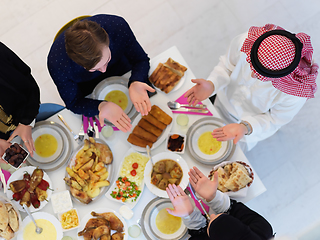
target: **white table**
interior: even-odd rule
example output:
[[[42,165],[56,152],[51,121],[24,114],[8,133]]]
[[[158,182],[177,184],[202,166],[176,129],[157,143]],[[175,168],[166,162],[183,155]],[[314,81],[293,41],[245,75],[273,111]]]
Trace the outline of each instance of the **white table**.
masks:
[[[183,58],[176,47],[172,47],[151,60],[151,64],[164,60],[170,57],[177,61],[188,68],[185,82],[181,88],[167,95],[161,92],[160,92],[151,98],[152,103],[162,102],[171,100],[175,100],[193,86],[191,79],[195,78],[188,65]],[[129,150],[130,146],[126,140],[127,134],[117,130],[110,139],[105,139],[100,133],[100,138],[106,141],[110,147],[114,155],[113,166],[114,172],[112,181],[115,180],[120,165],[125,153]],[[84,205],[77,202],[73,202],[74,206],[79,211],[80,219],[89,212],[97,208],[107,207],[117,211],[123,204],[108,200],[104,195],[94,202],[87,205]],[[157,197],[149,191],[146,186],[139,201],[133,209],[134,213],[133,218],[127,221],[128,226],[129,226],[137,222],[141,217],[142,211],[149,201]],[[255,177],[253,182],[249,189],[246,197],[236,199],[239,201],[246,202],[256,197],[265,191],[266,189],[259,177],[253,170]],[[47,172],[52,181],[55,192],[59,192],[65,190],[66,186],[63,179],[65,176],[65,170],[66,164],[62,167],[52,172]],[[60,113],[75,133],[79,132],[81,125],[81,115],[74,114],[65,108]],[[186,150],[182,156],[186,161],[189,167],[189,168],[196,166],[207,176],[212,168],[191,159]],[[231,160],[238,160],[246,162],[250,165],[247,159],[238,146],[236,148]],[[173,123],[172,132],[186,133],[188,128],[182,128],[176,124],[176,118],[177,114],[173,114],[174,118]],[[219,117],[219,116],[216,110],[209,100],[206,100],[202,102],[207,105],[214,117]],[[189,115],[189,127],[194,122],[202,117],[201,115]],[[164,141],[160,146],[153,150],[153,154],[165,151],[166,145]],[[71,236],[75,239],[77,239],[77,232],[81,230],[76,229],[67,232],[63,235]],[[53,210],[50,202],[41,210],[53,214]],[[56,122],[63,126],[56,114],[47,120],[50,120]],[[137,239],[146,239],[142,233]],[[78,145],[74,140],[74,147],[75,149]],[[134,239],[130,237],[130,235],[128,239]],[[25,216],[24,212],[22,215]]]

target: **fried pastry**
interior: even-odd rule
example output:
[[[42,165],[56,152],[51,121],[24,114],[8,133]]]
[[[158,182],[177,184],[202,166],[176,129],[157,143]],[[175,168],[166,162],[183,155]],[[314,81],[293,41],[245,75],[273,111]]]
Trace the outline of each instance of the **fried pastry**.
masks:
[[[159,63],[157,67],[154,71],[150,76],[149,79],[152,84],[156,87],[162,90],[163,92],[168,93],[178,84],[182,76],[184,76],[184,72],[188,69],[186,67],[182,65],[170,58],[169,58],[166,63]]]
[[[171,58],[170,57],[164,65],[171,68],[171,70],[172,70],[182,77],[183,75],[184,77],[184,73],[187,69],[186,67],[175,61]]]
[[[159,137],[161,135],[162,131],[163,130],[161,130],[143,118],[139,121],[138,126],[139,126],[147,131],[151,133],[157,137]]]
[[[142,118],[146,120],[150,123],[154,125],[156,127],[162,130],[164,130],[166,127],[166,125],[158,120],[150,114],[143,116]]]
[[[152,147],[153,143],[141,138],[138,136],[132,133],[128,136],[128,137],[127,141],[132,144],[140,147],[144,147],[145,148],[148,144],[150,148]]]
[[[155,105],[154,104],[151,108],[150,112],[148,113],[150,114],[158,120],[163,123],[163,124],[168,125],[172,122],[172,118],[170,116],[157,106]]]
[[[137,125],[133,130],[133,132],[132,133],[148,141],[153,143],[157,141],[157,136],[156,136],[149,132]]]

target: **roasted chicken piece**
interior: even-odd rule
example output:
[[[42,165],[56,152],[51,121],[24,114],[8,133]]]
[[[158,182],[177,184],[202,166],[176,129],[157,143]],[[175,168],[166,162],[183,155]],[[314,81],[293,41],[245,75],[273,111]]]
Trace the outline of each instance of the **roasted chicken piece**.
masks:
[[[102,235],[100,238],[100,240],[111,240],[111,235],[110,234],[108,235],[107,233],[106,235]]]
[[[97,239],[101,238],[102,235],[109,235],[110,237],[110,230],[109,226],[105,225],[101,226],[100,226],[95,229],[94,230],[92,236],[93,240],[99,240]]]
[[[97,142],[93,144],[95,145],[95,146],[100,152],[99,162],[103,162],[105,164],[111,164],[113,160],[113,155],[110,149],[107,145],[98,143]]]
[[[106,219],[102,218],[91,218],[86,224],[84,229],[82,231],[78,232],[78,236],[83,236],[90,237],[90,240],[91,240],[93,233],[95,229],[101,226],[109,226],[109,222]]]
[[[93,211],[92,213],[91,211],[91,215],[96,217],[103,218],[110,222],[110,226],[111,230],[116,230],[118,232],[123,232],[123,228],[124,226],[120,219],[113,213],[111,212],[102,213],[100,214]]]
[[[79,190],[76,189],[70,186],[70,191],[72,195],[73,196],[83,203],[87,204],[91,202],[92,200],[88,195],[88,194],[83,191]]]
[[[123,240],[124,238],[124,234],[119,232],[115,232],[117,233],[112,234],[111,239],[114,240]]]

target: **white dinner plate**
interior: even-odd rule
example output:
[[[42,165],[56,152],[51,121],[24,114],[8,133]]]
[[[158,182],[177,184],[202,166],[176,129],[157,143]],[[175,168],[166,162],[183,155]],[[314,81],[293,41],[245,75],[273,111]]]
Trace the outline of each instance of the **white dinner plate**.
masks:
[[[212,131],[216,128],[222,127],[226,124],[220,119],[215,117],[204,117],[194,122],[187,132],[187,136],[188,140],[186,146],[187,150],[192,157],[192,158],[204,164],[210,165],[214,165],[218,164],[223,161],[229,160],[232,156],[235,150],[235,145],[232,140],[222,142],[222,146],[220,150],[215,154],[210,155],[202,153],[198,146],[198,140],[201,134],[207,131]]]
[[[128,87],[129,79],[127,79],[121,76],[113,76],[115,77],[110,77],[105,79],[98,84],[94,89],[92,93],[92,98],[95,99],[104,100],[105,97],[108,92],[114,90],[120,90],[124,92],[127,95],[128,99],[128,105],[124,112],[128,115],[128,116],[132,121],[138,114],[138,113],[133,105],[129,96]],[[105,118],[105,124],[110,125],[111,123],[107,120]],[[99,115],[95,116],[99,119]]]
[[[126,202],[122,202],[122,200],[118,200],[112,197],[110,194],[117,188],[116,181],[120,175],[121,168],[126,156],[130,155],[131,153],[138,152],[131,148],[125,153],[125,154],[120,165],[119,170],[117,176],[115,180],[105,195],[107,198],[113,201],[126,205],[131,209],[135,206],[141,197],[144,189],[144,180],[142,180],[140,185],[137,184],[138,187],[141,192],[139,196],[136,201],[131,202],[127,201]],[[138,153],[144,156],[147,156],[144,154]],[[144,178],[144,175],[143,176]]]
[[[159,63],[164,63],[169,59],[164,57],[165,58],[162,58],[155,62],[151,63],[151,65],[149,71],[149,76],[151,76],[151,75],[157,67]],[[168,94],[169,94],[179,89],[184,83],[186,79],[186,74],[188,70],[187,69],[184,73],[184,74],[183,78],[182,76],[178,83]],[[162,90],[158,88],[153,85],[157,91],[159,91],[163,92]],[[174,58],[173,60],[175,60]]]
[[[39,137],[44,134],[49,134],[53,136],[56,140],[58,144],[57,147],[57,148],[53,155],[52,155],[48,157],[42,157],[37,154],[37,151],[34,151],[34,154],[33,159],[38,162],[43,163],[50,163],[58,159],[62,153],[63,148],[64,144],[64,141],[59,131],[56,130],[56,129],[49,126],[45,126],[41,128],[37,128],[33,131],[32,132],[32,137],[34,141],[36,141],[38,137]]]
[[[83,140],[83,143],[78,146],[74,151],[70,160],[68,163],[68,167],[73,168],[71,167],[75,165],[76,157],[77,153],[84,147],[85,142]],[[111,184],[111,180],[113,175],[113,163],[106,165],[105,166],[109,174],[107,179]],[[109,186],[102,187],[100,188],[100,192],[98,196],[94,198],[92,198],[92,202],[96,200],[106,193],[106,191],[110,188],[110,184]],[[112,151],[110,147],[104,140],[95,138],[93,139],[98,143],[100,143],[108,146],[110,150],[111,151]],[[84,204],[77,199],[71,194],[72,199],[81,204]],[[66,184],[66,188],[70,191],[70,187]],[[66,177],[70,177],[66,171],[65,175]],[[113,160],[114,162],[114,159]]]
[[[164,100],[160,103],[153,103],[154,100],[151,98],[150,100],[152,105],[156,105],[169,115],[172,119],[172,121],[163,131],[161,135],[160,135],[155,143],[153,143],[151,150],[157,148],[167,137],[172,128],[173,122],[173,114],[171,110],[167,105],[166,102],[168,101]],[[139,152],[146,152],[146,148],[140,147],[129,143],[133,149]],[[132,130],[134,129],[134,128],[139,122],[141,118],[141,114],[139,114],[134,120],[132,123]],[[132,131],[131,131],[127,133],[127,138],[129,135]]]
[[[36,167],[32,166],[28,166],[19,169],[12,174],[8,180],[7,184],[8,188],[8,189],[6,192],[7,197],[10,199],[12,199],[13,192],[9,189],[9,184],[14,181],[18,180],[22,180],[25,172],[28,172],[30,175],[31,176]],[[52,193],[52,191],[53,190],[47,189],[47,199],[48,201],[45,200],[40,202],[40,206],[39,208],[35,208],[31,205],[29,208],[30,212],[33,212],[41,210],[49,201],[51,197]],[[52,183],[49,177],[45,171],[43,171],[44,175],[43,174],[43,179],[47,181],[49,183],[49,187],[52,189],[53,189]],[[18,201],[14,201],[13,199],[12,203],[16,206],[19,211],[25,212],[24,208],[20,205]]]
[[[187,234],[187,227],[183,224],[183,220],[181,223],[181,226],[178,231],[172,234],[165,234],[159,231],[159,230],[156,225],[155,219],[160,210],[164,208],[173,208],[173,206],[170,200],[171,199],[165,198],[167,199],[161,198],[155,198],[146,205],[148,206],[145,207],[141,216],[141,221],[140,221],[143,234],[145,235],[146,239],[151,240],[174,240],[185,239],[185,238]]]
[[[209,155],[204,153],[199,149],[198,142],[200,136],[204,133],[210,131],[208,132],[212,132],[215,129],[219,127],[217,126],[207,124],[209,125],[203,125],[196,129],[194,132],[192,139],[192,144],[193,148],[197,155],[204,159],[208,160],[212,159],[216,159],[221,158],[226,151],[228,146],[228,142],[226,141],[221,142],[221,147],[217,153]]]
[[[128,238],[128,227],[126,222],[120,214],[114,210],[109,208],[97,208],[99,209],[94,209],[92,210],[88,213],[81,219],[80,227],[78,229],[79,232],[83,230],[85,227],[89,219],[90,220],[92,218],[96,218],[90,214],[93,211],[97,213],[113,212],[116,216],[120,219],[124,226],[124,239],[122,240],[127,240]],[[83,236],[78,236],[77,240],[84,240]],[[111,235],[117,231],[111,230]]]
[[[47,220],[53,224],[56,230],[57,234],[56,240],[61,240],[63,236],[63,231],[60,223],[57,218],[50,214],[45,212],[36,212],[38,213],[33,213],[32,215],[35,220],[39,219],[43,219]],[[24,233],[23,229],[32,221],[30,217],[28,216],[23,220],[22,225],[22,229],[19,233],[17,237],[18,240],[28,240],[23,238],[23,233]]]
[[[183,173],[183,176],[179,185],[183,190],[188,186],[189,180],[188,174],[189,168],[185,160],[179,155],[175,153],[171,152],[161,152],[163,153],[159,153],[154,156],[152,156],[152,160],[154,164],[161,160],[168,159],[172,160],[178,163],[182,169]],[[158,187],[152,184],[151,183],[151,176],[153,168],[152,163],[149,161],[146,166],[144,173],[144,177],[145,183],[148,188],[151,192],[157,196],[164,198],[168,198],[167,192],[164,190],[159,189]]]

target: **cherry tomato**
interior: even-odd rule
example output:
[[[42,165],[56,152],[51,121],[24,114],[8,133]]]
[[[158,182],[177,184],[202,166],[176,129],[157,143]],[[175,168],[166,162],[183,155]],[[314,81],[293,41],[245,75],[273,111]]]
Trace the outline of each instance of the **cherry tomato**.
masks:
[[[136,169],[138,168],[138,163],[133,163],[132,166],[135,170]]]
[[[137,170],[133,170],[130,172],[132,176],[135,176],[137,174],[136,171]]]

